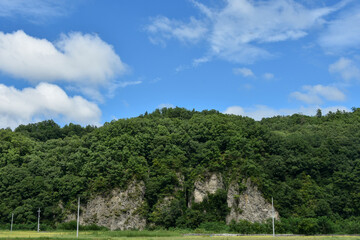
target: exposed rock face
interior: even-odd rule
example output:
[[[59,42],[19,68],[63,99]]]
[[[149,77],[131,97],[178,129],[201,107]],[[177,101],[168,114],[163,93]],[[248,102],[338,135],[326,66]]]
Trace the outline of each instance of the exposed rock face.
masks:
[[[173,202],[174,198],[173,196],[167,196],[157,202],[154,207],[152,214],[155,217],[160,217],[165,211],[165,213],[170,211],[170,208],[169,210],[172,200]]]
[[[224,187],[222,176],[218,174],[213,173],[209,178],[202,180],[196,181],[194,184],[194,190],[193,194],[194,200],[195,203],[199,203],[203,201],[206,196],[210,193],[210,194],[214,194],[218,189],[223,189]],[[191,206],[191,202],[190,201],[189,206]]]
[[[145,203],[144,197],[145,193],[145,186],[144,182],[133,181],[128,186],[126,190],[115,189],[105,196],[101,195],[96,196],[81,208],[80,223],[83,225],[95,224],[100,226],[104,226],[112,230],[144,229],[146,225],[146,220],[143,216],[141,210]],[[253,222],[262,222],[272,217],[271,204],[265,200],[255,184],[248,180],[243,182],[246,188],[243,192],[237,182],[233,182],[228,186],[227,197],[227,204],[230,209],[230,212],[225,221],[229,223],[233,220],[237,221],[241,220],[245,220]],[[193,203],[201,203],[208,194],[214,194],[219,189],[226,189],[221,174],[212,173],[199,180],[194,183],[194,190],[189,205],[190,208]],[[166,196],[155,205],[155,209],[153,213],[155,217],[169,208],[171,203],[174,199],[174,196]],[[179,187],[176,188],[175,192],[183,190],[183,177],[179,174]],[[76,220],[75,214],[67,216],[67,221]],[[279,214],[275,210],[275,218],[279,220]]]
[[[245,220],[253,222],[262,222],[272,217],[272,208],[271,203],[267,202],[262,195],[255,184],[252,183],[250,179],[246,180],[248,181],[242,181],[246,188],[244,191],[240,191],[238,182],[232,182],[228,188],[227,201],[228,207],[230,208],[230,212],[226,219],[226,222],[229,223],[233,220],[237,222],[240,220]],[[199,180],[194,183],[193,202],[198,203],[202,202],[208,194],[213,194],[219,189],[225,189],[224,183],[221,175],[213,173],[209,177]],[[275,209],[275,218],[279,220],[279,214]],[[189,208],[192,204],[192,201],[189,202]]]
[[[128,188],[124,191],[117,189],[112,190],[111,193],[106,196],[97,196],[89,201],[86,205],[81,207],[80,224],[86,225],[93,224],[106,227],[112,230],[116,230],[137,229],[141,230],[145,228],[146,224],[146,220],[141,214],[141,208],[144,203],[145,186],[144,182],[138,182],[134,181],[129,184]],[[67,220],[75,220],[75,215],[70,215]]]
[[[183,176],[182,174],[178,172],[179,173],[176,173],[177,178],[178,180],[179,186],[175,188],[175,192],[182,191],[184,190],[185,180],[184,174]]]
[[[241,220],[245,220],[253,222],[262,222],[272,217],[272,207],[271,203],[266,202],[260,191],[258,190],[257,186],[252,183],[250,179],[243,183],[246,185],[246,190],[240,193],[238,183],[234,182],[229,185],[227,200],[228,206],[232,209],[226,219],[226,222],[229,223],[233,220],[237,221]],[[275,218],[279,220],[279,214],[275,209]]]

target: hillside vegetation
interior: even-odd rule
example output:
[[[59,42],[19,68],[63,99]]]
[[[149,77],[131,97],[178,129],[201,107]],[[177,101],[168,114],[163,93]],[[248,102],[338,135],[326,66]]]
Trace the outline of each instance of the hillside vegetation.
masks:
[[[251,179],[269,201],[274,197],[275,207],[281,216],[284,232],[329,233],[342,230],[351,233],[359,233],[360,227],[360,108],[349,113],[340,111],[322,116],[320,111],[313,117],[296,114],[284,117],[279,116],[258,121],[245,117],[222,114],[214,110],[198,112],[180,108],[168,109],[164,108],[135,118],[112,121],[99,128],[70,124],[61,128],[51,120],[19,127],[14,130],[0,129],[0,223],[5,224],[9,223],[12,211],[15,215],[14,222],[20,224],[34,224],[37,220],[36,209],[42,208],[42,221],[51,226],[63,221],[65,211],[75,211],[78,195],[85,201],[95,194],[105,194],[115,188],[123,189],[133,180],[144,181],[146,188],[145,203],[141,210],[150,227],[179,228],[196,228],[200,226],[210,226],[212,222],[223,223],[229,210],[226,204],[226,195],[221,190],[210,196],[205,203],[188,206],[195,180],[207,173],[221,173],[226,183],[238,179]],[[166,212],[156,211],[156,204],[159,200],[172,194],[174,198]],[[233,230],[240,232],[243,226],[255,227],[249,223],[233,224]],[[179,175],[183,176],[184,182],[180,184]]]

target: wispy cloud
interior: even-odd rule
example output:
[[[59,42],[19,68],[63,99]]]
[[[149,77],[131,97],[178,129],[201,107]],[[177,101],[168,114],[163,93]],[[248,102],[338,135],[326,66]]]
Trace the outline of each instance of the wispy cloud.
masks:
[[[255,75],[251,69],[247,68],[234,68],[233,71],[234,74],[237,75],[242,75],[244,77],[255,77]]]
[[[204,63],[208,62],[212,60],[212,56],[203,56],[205,57],[198,58],[193,60],[193,64],[192,65],[196,67],[197,66],[203,63]]]
[[[75,3],[73,1],[65,0],[60,1],[42,0],[0,0],[0,17],[13,17],[20,16],[25,18],[33,22],[42,22],[50,17],[56,17],[66,15]]]
[[[137,85],[142,83],[142,81],[123,81],[125,82],[120,82],[116,84],[118,87],[122,87],[122,88],[133,85]]]
[[[264,73],[263,76],[264,79],[267,80],[271,80],[275,78],[275,75],[271,73]]]
[[[251,117],[256,120],[260,120],[263,118],[267,118],[275,116],[284,116],[291,115],[296,113],[305,115],[314,116],[319,108],[322,109],[323,114],[327,114],[329,112],[336,112],[337,110],[349,112],[351,110],[346,107],[342,106],[334,106],[322,108],[318,106],[302,107],[295,109],[276,109],[263,105],[257,105],[253,107],[246,108],[239,106],[232,106],[227,108],[223,113],[228,114],[238,115]]]
[[[308,104],[321,104],[325,101],[323,100],[332,101],[344,101],[346,98],[345,94],[337,88],[332,86],[315,85],[315,86],[302,86],[303,92],[294,92],[290,94],[290,96],[300,101],[304,102]]]
[[[202,21],[197,20],[191,16],[189,23],[185,23],[177,20],[171,20],[166,17],[162,16],[157,17],[152,19],[152,23],[146,27],[146,29],[150,35],[149,39],[152,43],[157,44],[165,45],[165,40],[170,40],[168,39],[174,38],[179,40],[185,42],[195,43],[201,39],[207,31],[207,29]]]
[[[223,9],[216,11],[212,20],[213,21],[212,32],[210,38],[211,49],[213,53],[227,60],[238,62],[252,62],[259,59],[269,57],[271,54],[259,44],[299,39],[307,35],[307,31],[311,28],[315,26],[323,23],[323,17],[331,12],[332,8],[323,8],[309,9],[294,1],[285,1],[281,0],[267,1],[257,1],[259,2],[244,0],[242,1],[228,0],[226,5]]]
[[[167,40],[172,38],[177,39],[183,42],[197,42],[201,40],[207,41],[209,48],[205,57],[199,58],[194,61],[195,65],[204,62],[208,61],[215,57],[238,63],[251,63],[259,59],[272,57],[272,54],[266,48],[266,43],[294,40],[305,37],[312,28],[324,25],[326,16],[342,7],[348,1],[341,1],[340,4],[330,7],[307,7],[293,0],[254,1],[246,0],[226,0],[224,8],[210,8],[194,0],[192,2],[204,16],[197,19],[193,17],[186,23],[176,20],[171,20],[166,17],[161,16],[153,19],[147,28],[151,39],[155,43],[160,43],[164,44]]]
[[[158,105],[157,109],[158,107],[158,109],[167,108],[174,108],[176,107],[172,104],[168,103],[165,103]]]
[[[160,82],[162,79],[160,77],[156,77],[149,82],[152,84],[154,84]],[[178,72],[177,70],[176,72]]]
[[[348,58],[341,57],[338,61],[337,61],[329,66],[329,72],[333,74],[339,74],[343,80],[347,81],[356,80],[360,81],[360,69],[358,64],[354,61]]]
[[[55,85],[47,83],[41,83],[34,88],[25,88],[20,90],[0,84],[0,128],[4,128],[9,127],[14,128],[20,124],[26,124],[39,119],[50,118],[55,118],[61,121],[72,122],[83,124],[88,124],[99,125],[101,115],[101,111],[95,103],[90,102],[79,96],[70,97],[59,87]]]
[[[6,33],[0,32],[0,71],[17,78],[22,78],[34,83],[43,82],[64,82],[77,87],[84,93],[95,93],[99,87],[109,87],[115,78],[121,75],[127,70],[127,66],[122,62],[120,58],[114,51],[112,46],[103,41],[96,35],[76,33],[71,33],[68,35],[63,35],[57,42],[53,43],[45,39],[41,39],[30,36],[20,30],[13,33]],[[93,94],[88,97],[94,98],[96,94]]]
[[[113,98],[115,95],[116,90],[119,88],[124,88],[130,86],[142,84],[142,81],[140,80],[136,81],[122,81],[114,83],[111,84],[111,87],[109,87],[107,96],[110,98]]]
[[[175,68],[175,72],[177,73],[181,72],[190,68],[190,66],[184,65],[180,65]]]
[[[319,39],[320,44],[327,52],[334,53],[338,54],[353,48],[358,49],[360,48],[359,41],[360,43],[360,24],[356,24],[360,22],[360,4],[350,10],[343,13],[335,19],[329,22],[327,29],[322,33]]]

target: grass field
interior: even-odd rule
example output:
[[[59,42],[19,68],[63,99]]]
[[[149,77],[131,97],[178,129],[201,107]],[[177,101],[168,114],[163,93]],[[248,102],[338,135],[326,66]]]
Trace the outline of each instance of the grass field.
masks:
[[[147,240],[168,240],[172,239],[177,240],[204,240],[208,239],[225,240],[227,239],[232,240],[268,240],[275,239],[271,236],[184,236],[180,233],[176,232],[156,231],[104,231],[106,232],[98,231],[89,231],[87,232],[80,232],[78,240],[85,240],[87,239],[92,240],[107,240],[105,239],[114,240],[118,239]],[[34,231],[0,231],[0,239],[71,239],[76,239],[76,233],[72,231],[66,231],[42,232],[38,233]],[[356,240],[360,240],[360,236],[277,236],[275,240]]]

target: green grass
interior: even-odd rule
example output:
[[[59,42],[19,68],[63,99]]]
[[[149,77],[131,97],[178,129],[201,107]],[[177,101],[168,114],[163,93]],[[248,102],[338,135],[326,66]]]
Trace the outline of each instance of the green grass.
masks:
[[[182,233],[174,231],[88,231],[84,232],[80,232],[78,240],[117,240],[115,239],[123,240],[127,239],[136,240],[168,240],[172,239],[177,240],[205,240],[209,239],[224,240],[270,240],[275,239],[271,236],[238,236],[234,237],[230,236],[183,236]],[[72,231],[64,231],[42,232],[38,233],[34,231],[0,231],[0,239],[40,239],[76,239],[76,232]],[[360,240],[360,236],[286,236],[282,237],[276,237],[276,240]]]

